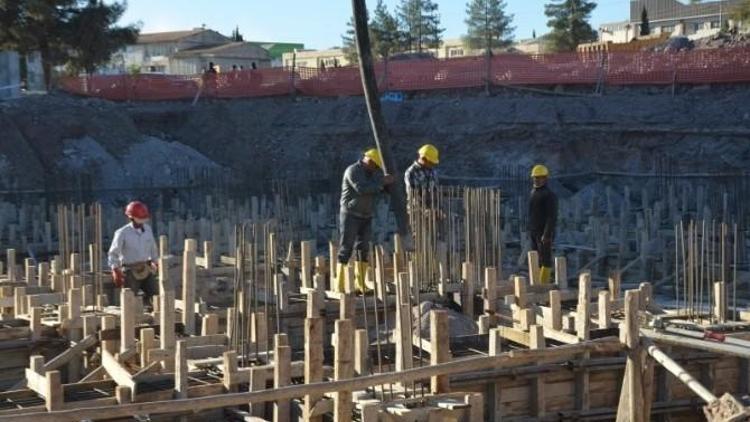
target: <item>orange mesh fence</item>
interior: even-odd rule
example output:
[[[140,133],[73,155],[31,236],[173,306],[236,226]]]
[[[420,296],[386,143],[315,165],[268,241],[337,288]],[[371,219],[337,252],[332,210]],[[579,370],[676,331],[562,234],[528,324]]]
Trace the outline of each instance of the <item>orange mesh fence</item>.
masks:
[[[750,82],[750,48],[698,50],[671,53],[657,52],[588,52],[539,55],[503,54],[494,56],[488,61],[486,57],[473,57],[443,60],[432,59],[398,60],[376,64],[376,77],[381,91],[411,91],[468,88],[484,86],[486,79],[497,85],[588,85],[600,83],[608,85],[636,85],[734,83]],[[197,95],[208,98],[239,98],[288,95],[295,92],[307,96],[349,96],[362,94],[359,70],[355,67],[325,69],[299,68],[293,72],[288,68],[259,69],[208,75],[103,75],[64,78],[59,82],[62,89],[73,94],[98,97],[116,101],[135,100],[179,100],[194,99]]]

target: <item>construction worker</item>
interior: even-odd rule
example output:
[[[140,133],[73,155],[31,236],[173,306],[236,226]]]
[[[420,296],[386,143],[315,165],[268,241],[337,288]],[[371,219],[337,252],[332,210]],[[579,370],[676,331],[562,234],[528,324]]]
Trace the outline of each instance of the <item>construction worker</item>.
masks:
[[[418,158],[406,171],[404,176],[408,197],[412,199],[414,192],[423,191],[428,191],[436,188],[438,184],[438,177],[435,168],[439,163],[439,151],[434,145],[426,144],[421,147],[418,151]]]
[[[365,292],[366,288],[364,280],[368,265],[369,245],[372,234],[372,221],[378,196],[395,180],[393,176],[389,175],[384,176],[382,172],[383,164],[379,151],[375,149],[371,149],[365,152],[362,159],[348,167],[343,176],[340,206],[340,238],[338,256],[338,263],[335,277],[339,293],[345,291],[345,279],[346,269],[352,254],[356,252],[355,271],[356,286],[358,291]]]
[[[558,201],[556,195],[548,188],[549,170],[543,165],[539,164],[533,167],[531,175],[533,182],[533,188],[529,202],[529,230],[531,238],[531,249],[537,251],[539,256],[540,274],[540,283],[545,284],[550,283],[552,268],[552,244],[554,239],[558,208]]]
[[[151,227],[147,223],[150,216],[148,208],[143,202],[134,201],[129,203],[125,209],[125,214],[129,220],[128,224],[122,227],[115,232],[108,254],[108,262],[110,266],[115,286],[119,288],[125,287],[131,289],[137,294],[139,290],[143,291],[144,304],[152,306],[152,298],[157,292],[158,288],[155,277],[158,270],[157,258],[158,254],[155,240]]]

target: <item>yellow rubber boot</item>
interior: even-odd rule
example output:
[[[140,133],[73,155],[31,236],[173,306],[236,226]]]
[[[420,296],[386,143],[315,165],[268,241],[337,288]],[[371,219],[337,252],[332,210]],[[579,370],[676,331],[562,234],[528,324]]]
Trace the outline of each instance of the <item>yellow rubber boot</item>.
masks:
[[[356,290],[359,292],[364,293],[368,290],[366,284],[365,279],[366,275],[369,265],[367,262],[359,261],[355,261],[355,272]]]
[[[546,284],[550,284],[551,280],[551,269],[550,267],[546,267],[542,266],[544,267],[540,267],[540,280],[541,284],[545,285]]]
[[[336,274],[334,275],[335,279],[335,291],[339,293],[344,293],[345,289],[347,265],[346,264],[338,263],[336,269]]]

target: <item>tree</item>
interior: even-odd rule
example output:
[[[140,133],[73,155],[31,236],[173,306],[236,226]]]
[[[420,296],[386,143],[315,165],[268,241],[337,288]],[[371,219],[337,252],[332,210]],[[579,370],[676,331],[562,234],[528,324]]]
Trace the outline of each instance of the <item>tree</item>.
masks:
[[[640,35],[642,36],[646,36],[650,35],[650,24],[646,7],[645,8],[645,4],[642,10],[641,16]]]
[[[536,39],[537,35],[535,30],[533,30],[532,33],[532,39]]]
[[[345,56],[348,62],[352,65],[358,63],[358,56],[357,47],[355,26],[354,17],[352,16],[347,24],[347,30],[343,36],[342,34],[342,48]]]
[[[550,48],[554,51],[574,51],[579,44],[596,40],[597,34],[588,22],[591,13],[596,7],[596,3],[592,1],[582,0],[552,0],[553,2],[545,5],[545,15],[549,17],[548,24],[551,30],[547,37]]]
[[[240,33],[238,25],[233,31],[231,37],[232,41],[235,42],[243,42],[244,40],[244,38],[242,34]]]
[[[382,59],[387,60],[392,54],[398,50],[400,41],[400,37],[397,19],[390,13],[382,0],[379,0],[375,9],[374,16],[370,25],[370,30],[374,55]]]
[[[92,71],[98,65],[108,60],[112,53],[135,39],[138,29],[133,26],[121,28],[114,25],[124,12],[126,3],[89,0],[0,0],[0,49],[13,49],[24,55],[36,51],[40,52],[46,87],[50,88],[53,66],[67,64],[72,68]]]
[[[69,47],[68,68],[76,74],[83,72],[90,74],[94,72],[98,66],[109,61],[112,54],[126,45],[135,43],[139,32],[138,28],[133,25],[123,27],[115,26],[124,13],[126,8],[125,3],[112,3],[107,5],[101,0],[89,0],[85,7],[73,10],[69,19],[66,23],[67,30],[64,39]]]
[[[473,0],[468,3],[466,8],[467,16],[465,22],[468,28],[468,33],[464,38],[470,49],[483,49],[490,53],[492,49],[497,48],[505,47],[511,44],[513,28],[511,24],[513,16],[505,13],[506,4],[504,0]]]
[[[440,26],[440,18],[438,12],[438,5],[431,0],[401,0],[397,13],[399,22],[403,50],[408,51],[413,51],[421,53],[424,49],[439,48],[444,30]]]
[[[738,22],[742,22],[744,26],[748,26],[750,23],[750,0],[744,0],[744,1],[735,6],[730,13],[731,18]]]

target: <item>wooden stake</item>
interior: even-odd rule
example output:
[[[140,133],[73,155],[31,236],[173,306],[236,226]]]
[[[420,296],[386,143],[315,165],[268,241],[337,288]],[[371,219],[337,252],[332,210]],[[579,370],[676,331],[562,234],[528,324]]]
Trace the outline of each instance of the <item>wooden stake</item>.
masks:
[[[175,296],[174,291],[163,291],[160,296],[160,348],[169,351],[174,351],[175,345],[175,334],[174,327],[175,323],[174,306],[174,300]],[[170,371],[174,368],[174,358],[168,358],[164,360],[163,366],[165,370]]]
[[[308,384],[319,382],[323,380],[323,344],[325,320],[320,317],[305,318],[305,340],[304,351],[305,373],[305,383]],[[313,417],[312,414],[318,401],[322,398],[322,395],[307,395],[304,399],[303,417],[305,421],[314,422],[322,422],[322,416]]]
[[[355,332],[355,352],[354,371],[357,376],[364,376],[368,375],[369,369],[369,342],[367,330],[363,329],[357,329]]]
[[[64,398],[60,372],[56,370],[46,372],[45,406],[48,412],[62,409]]]
[[[464,262],[462,265],[462,293],[461,304],[463,313],[473,319],[474,319],[474,302],[475,290],[474,273],[472,263],[468,262]]]
[[[189,377],[187,358],[187,344],[185,340],[181,340],[176,343],[175,366],[175,398],[188,398],[188,375]]]
[[[483,294],[484,298],[484,312],[494,316],[496,311],[497,291],[497,269],[494,267],[485,268],[485,279],[484,283],[485,285]]]
[[[194,312],[196,273],[196,266],[195,262],[197,247],[197,241],[194,239],[186,239],[183,255],[182,290],[182,300],[183,304],[182,319],[185,334],[190,335],[195,334],[195,312]]]
[[[568,289],[567,270],[567,265],[565,257],[555,257],[555,274],[556,282],[558,289],[563,290]]]
[[[334,363],[334,380],[340,380],[353,378],[354,374],[353,367],[354,353],[353,342],[353,324],[351,320],[337,320],[335,323],[335,334],[336,341]],[[335,394],[334,403],[334,422],[347,422],[352,420],[352,391],[340,391]]]
[[[213,314],[207,314],[203,316],[202,320],[201,335],[205,336],[217,334],[219,333],[219,315],[211,313]]]
[[[609,328],[611,318],[610,313],[611,304],[609,291],[600,291],[598,295],[598,327],[601,329]]]
[[[124,353],[134,348],[135,342],[135,322],[134,295],[132,290],[128,288],[123,288],[121,291],[121,310],[120,327],[121,331],[120,340],[120,353]],[[73,313],[73,309],[71,307],[71,313]]]
[[[291,384],[291,349],[288,345],[288,341],[285,334],[276,334],[275,338],[274,359],[274,388],[280,388],[285,387]],[[289,399],[281,399],[275,401],[274,408],[274,422],[288,422],[291,417],[290,412],[291,408]]]
[[[539,260],[538,251],[528,251],[528,265],[529,277],[530,285],[534,286],[541,285],[540,275]]]
[[[449,333],[450,335],[448,313],[445,311],[432,310],[430,313],[430,342],[431,346],[430,355],[430,364],[435,365],[447,362],[451,360],[450,343]],[[442,394],[450,392],[450,380],[448,376],[438,376],[431,377],[431,392],[434,394]]]
[[[309,240],[305,241],[302,241],[300,245],[301,249],[300,268],[301,272],[301,285],[305,288],[312,288],[313,286],[312,282],[313,268],[313,257],[314,241]]]

